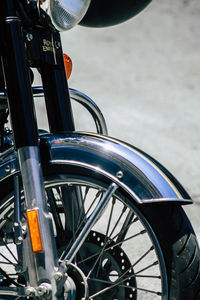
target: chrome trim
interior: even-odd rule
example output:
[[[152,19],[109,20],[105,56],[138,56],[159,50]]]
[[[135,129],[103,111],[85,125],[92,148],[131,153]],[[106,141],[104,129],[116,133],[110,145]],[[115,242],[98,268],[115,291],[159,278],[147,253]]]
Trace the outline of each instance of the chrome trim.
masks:
[[[86,108],[91,115],[95,123],[96,129],[97,129],[97,133],[105,135],[108,135],[108,132],[105,120],[103,115],[101,111],[94,101],[86,95],[77,90],[69,88],[70,98],[75,101],[82,105],[82,106]],[[34,98],[35,97],[43,97],[43,87],[33,87]]]
[[[48,147],[50,156],[50,165],[64,164],[79,167],[86,173],[89,171],[97,172],[116,183],[124,189],[134,198],[137,203],[148,203],[168,201],[178,201],[186,203],[191,203],[192,201],[190,197],[184,189],[174,177],[162,166],[152,158],[138,149],[113,138],[90,133],[74,133],[54,136],[50,135],[42,136],[41,139],[43,145]]]
[[[7,96],[5,92],[0,92],[0,100],[6,100],[7,98]]]
[[[47,206],[41,165],[40,162],[39,148],[35,146],[29,146],[27,147],[23,147],[18,149],[18,153],[20,168],[22,179],[25,197],[26,210],[37,209],[40,227],[40,231],[42,239],[43,249],[43,253],[41,256],[41,252],[37,253],[33,253],[30,241],[30,238],[28,234],[24,242],[25,261],[29,277],[29,282],[30,286],[36,288],[36,290],[41,288],[37,285],[44,283],[48,279],[51,285],[52,289],[52,299],[56,299],[55,295],[57,291],[55,277],[54,279],[55,268],[58,264],[57,254],[54,237],[53,236],[53,227],[51,217],[49,214]]]
[[[142,204],[142,202],[140,198],[136,195],[133,190],[129,189],[127,185],[120,181],[117,176],[113,175],[105,170],[98,167],[94,165],[89,164],[80,162],[78,161],[67,160],[63,159],[64,160],[56,160],[50,161],[50,164],[53,165],[61,164],[62,165],[74,166],[79,167],[96,172],[108,178],[129,192],[136,201],[137,203]]]
[[[2,286],[1,288],[0,286],[0,293],[2,297],[2,295],[9,296],[14,296],[18,297],[15,299],[19,299],[19,297],[25,297],[26,295],[25,289],[27,288],[23,287],[6,287]]]
[[[105,120],[103,115],[101,111],[94,101],[86,95],[82,93],[79,91],[73,89],[69,89],[70,94],[70,98],[74,100],[79,103],[87,109],[92,116],[93,119],[95,123],[97,129],[97,133],[105,135],[108,135],[108,132]]]
[[[7,109],[8,107],[7,96],[5,92],[0,92],[0,110],[3,109]]]
[[[12,147],[8,149],[3,152],[0,153],[0,163],[3,159],[4,161],[8,155],[9,156],[11,154],[16,153],[14,149],[14,147]]]
[[[44,160],[46,159],[48,150],[50,155],[50,162],[46,162],[50,165],[65,164],[69,166],[75,166],[84,170],[90,170],[93,172],[97,172],[106,178],[116,183],[124,189],[134,198],[137,203],[148,203],[168,201],[179,201],[183,203],[193,203],[190,197],[187,193],[170,173],[146,154],[135,148],[120,141],[103,136],[86,133],[74,133],[70,135],[44,135],[40,138],[41,142],[41,150],[45,147],[44,151],[45,155]],[[19,172],[19,166],[16,152],[12,149],[1,155],[0,156],[0,170],[0,182],[6,178]],[[133,184],[138,177],[139,182],[144,185],[142,190],[138,190],[138,186]],[[151,191],[152,197],[145,197],[144,191]],[[116,175],[124,173],[122,177]],[[178,196],[176,192],[178,190]]]

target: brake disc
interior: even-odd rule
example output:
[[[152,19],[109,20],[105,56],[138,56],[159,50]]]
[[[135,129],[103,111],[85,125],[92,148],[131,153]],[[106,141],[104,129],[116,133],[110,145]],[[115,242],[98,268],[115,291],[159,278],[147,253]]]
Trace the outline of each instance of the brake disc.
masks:
[[[131,263],[125,252],[125,249],[122,249],[120,243],[108,238],[104,235],[100,233],[95,231],[91,231],[88,237],[85,242],[81,248],[77,257],[77,265],[82,271],[85,275],[87,279],[89,292],[89,299],[92,299],[92,296],[95,295],[95,300],[101,300],[106,297],[109,299],[121,300],[122,299],[130,300],[137,299],[137,295],[136,282],[134,271]]]

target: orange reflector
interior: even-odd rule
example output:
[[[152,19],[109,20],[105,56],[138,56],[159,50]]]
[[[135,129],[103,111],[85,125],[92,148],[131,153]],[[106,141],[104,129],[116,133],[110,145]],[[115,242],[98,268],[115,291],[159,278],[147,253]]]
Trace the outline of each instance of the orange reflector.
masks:
[[[39,252],[43,251],[43,247],[42,242],[40,230],[38,217],[38,213],[36,209],[32,210],[29,210],[26,212],[28,224],[30,235],[31,242],[32,246],[32,251],[35,252]]]
[[[70,57],[66,54],[63,54],[64,59],[65,69],[67,78],[68,80],[70,76],[72,71],[72,61]]]

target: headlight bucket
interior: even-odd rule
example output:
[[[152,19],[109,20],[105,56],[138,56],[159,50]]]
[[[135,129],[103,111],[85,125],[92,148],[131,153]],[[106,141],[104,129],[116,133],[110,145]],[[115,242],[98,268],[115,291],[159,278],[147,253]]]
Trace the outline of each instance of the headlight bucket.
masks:
[[[91,27],[106,27],[116,25],[125,21],[133,17],[143,10],[152,0],[91,0],[90,6],[86,14],[82,20],[81,19],[80,25]]]

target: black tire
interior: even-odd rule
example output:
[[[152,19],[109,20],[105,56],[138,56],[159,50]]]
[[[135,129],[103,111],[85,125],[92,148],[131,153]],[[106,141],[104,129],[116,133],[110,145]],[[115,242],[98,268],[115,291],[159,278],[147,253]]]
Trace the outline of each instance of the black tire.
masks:
[[[85,292],[82,282],[88,282],[88,299],[101,300],[105,297],[109,300],[130,300],[134,299],[141,300],[149,299],[176,300],[189,300],[200,299],[199,293],[200,287],[200,274],[199,269],[200,253],[196,238],[190,223],[181,206],[175,203],[166,203],[142,205],[138,205],[121,189],[116,192],[107,205],[104,212],[95,224],[69,268],[69,274],[77,288],[76,300],[83,299]],[[93,176],[92,178],[83,176],[66,174],[63,167],[57,166],[55,175],[46,176],[46,188],[49,210],[52,215],[59,257],[63,258],[68,251],[76,236],[80,231],[107,187],[108,183],[103,182]],[[11,252],[17,257],[13,247],[15,247],[13,237],[13,196],[0,201],[0,248],[4,247],[7,254],[0,250],[0,269],[1,274],[0,293],[0,300],[3,296],[1,292],[1,286],[27,285],[24,274],[19,272],[10,276],[10,274],[17,270],[7,271],[7,258],[16,266],[16,258],[12,257]],[[78,197],[84,205],[81,208],[77,201]],[[11,297],[8,299],[17,299]]]
[[[167,269],[169,289],[169,300],[200,300],[200,253],[198,243],[194,232],[190,222],[183,209],[178,203],[161,203],[143,207],[142,212],[150,223],[159,241],[163,254],[165,260],[165,264]]]

